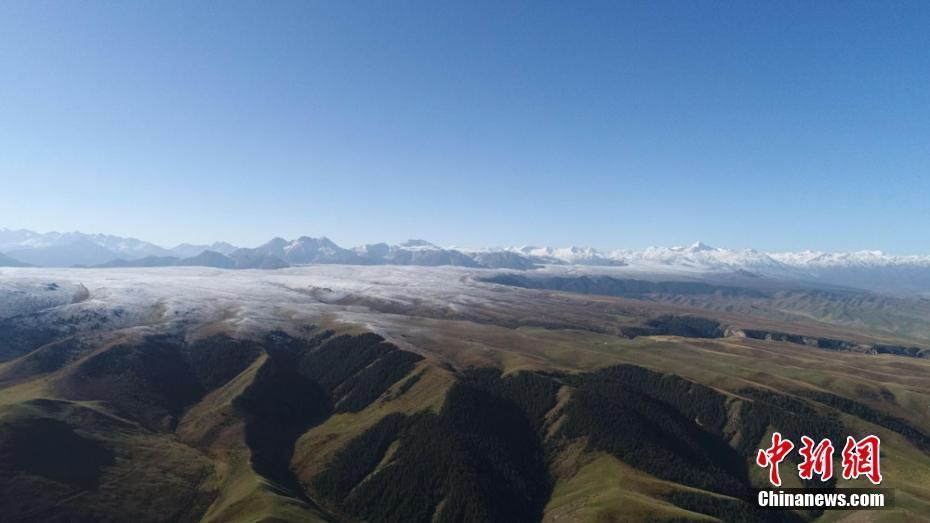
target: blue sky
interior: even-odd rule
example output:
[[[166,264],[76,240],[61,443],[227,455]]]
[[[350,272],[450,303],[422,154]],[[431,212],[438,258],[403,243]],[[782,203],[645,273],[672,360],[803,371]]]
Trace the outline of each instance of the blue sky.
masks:
[[[345,245],[420,237],[445,245],[571,244],[623,248],[705,242],[721,246],[781,249],[881,249],[894,253],[930,253],[930,7],[920,2],[299,2],[40,2],[0,2],[0,226],[131,235],[164,244],[225,240],[252,246],[275,236],[326,235]]]

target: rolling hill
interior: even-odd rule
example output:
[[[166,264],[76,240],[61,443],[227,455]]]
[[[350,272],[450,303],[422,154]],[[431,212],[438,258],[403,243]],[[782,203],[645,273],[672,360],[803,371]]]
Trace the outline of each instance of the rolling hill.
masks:
[[[550,280],[464,267],[429,267],[320,265],[279,271],[230,272],[194,267],[127,269],[8,269],[0,285],[6,304],[0,308],[0,498],[5,520],[317,521],[828,521],[838,513],[761,511],[754,505],[751,488],[764,484],[752,458],[773,429],[795,439],[809,432],[840,440],[847,434],[881,434],[886,485],[898,491],[894,511],[855,513],[866,520],[918,520],[930,514],[930,416],[922,406],[930,402],[927,316],[919,299],[800,287],[752,279]],[[865,486],[840,478],[836,486]]]
[[[10,257],[0,253],[0,267],[23,267],[28,265],[28,264],[21,262]]]

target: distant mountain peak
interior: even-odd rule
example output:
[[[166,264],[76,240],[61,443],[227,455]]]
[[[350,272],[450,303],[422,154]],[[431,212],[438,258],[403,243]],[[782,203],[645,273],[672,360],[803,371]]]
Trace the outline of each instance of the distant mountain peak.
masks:
[[[543,247],[525,245],[521,247],[472,249],[443,248],[423,239],[411,239],[396,245],[374,243],[348,249],[340,246],[327,237],[301,236],[292,240],[276,237],[255,248],[241,248],[222,242],[205,245],[184,244],[168,249],[138,239],[104,234],[87,234],[76,231],[38,233],[33,231],[3,227],[0,231],[0,253],[6,256],[0,263],[9,266],[24,264],[53,267],[90,266],[136,267],[180,265],[190,264],[240,268],[277,268],[292,265],[322,264],[454,266],[522,270],[547,265],[572,265],[598,267],[629,267],[641,271],[670,271],[736,273],[746,272],[771,277],[810,279],[838,284],[869,287],[890,282],[901,287],[913,286],[913,282],[930,282],[930,256],[896,256],[875,249],[846,252],[803,251],[766,253],[750,249],[733,249],[714,247],[700,241],[684,246],[668,247],[654,246],[639,250],[601,251],[587,246]]]
[[[408,239],[408,240],[399,244],[399,247],[408,248],[422,248],[439,249],[441,248],[432,243],[425,240],[419,239]]]
[[[686,251],[693,252],[697,252],[712,251],[716,249],[711,246],[700,241],[696,241],[687,247]]]
[[[290,243],[289,241],[281,237],[275,237],[262,245],[269,246],[280,246],[282,247]]]

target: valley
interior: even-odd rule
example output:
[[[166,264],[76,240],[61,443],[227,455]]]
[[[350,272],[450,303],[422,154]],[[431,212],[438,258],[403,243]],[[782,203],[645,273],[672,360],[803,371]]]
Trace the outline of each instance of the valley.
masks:
[[[759,278],[603,272],[578,267],[543,276],[469,267],[331,265],[246,271],[193,267],[80,269],[6,268],[0,274],[0,502],[5,520],[352,521],[918,521],[930,514],[930,339],[925,300]],[[864,512],[774,512],[755,509],[750,490],[766,481],[752,459],[774,429],[796,440],[806,433],[835,439],[872,432],[882,437],[883,487],[896,488],[895,510]],[[798,482],[790,460],[781,465],[790,481]],[[863,486],[860,481],[838,479],[836,486]]]

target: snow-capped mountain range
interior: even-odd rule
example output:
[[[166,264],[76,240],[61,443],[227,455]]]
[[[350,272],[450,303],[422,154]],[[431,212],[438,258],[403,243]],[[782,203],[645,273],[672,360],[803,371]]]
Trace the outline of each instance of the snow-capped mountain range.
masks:
[[[0,228],[0,266],[24,265],[66,267],[76,266],[137,267],[180,265],[200,265],[224,268],[262,268],[271,269],[304,264],[407,265],[439,266],[444,265],[481,268],[528,270],[544,266],[561,265],[628,269],[654,272],[715,273],[742,272],[764,277],[814,280],[844,285],[930,288],[930,256],[895,256],[876,251],[837,253],[814,251],[766,253],[750,249],[730,249],[713,247],[699,242],[687,246],[605,251],[579,247],[558,248],[525,246],[490,249],[443,248],[422,240],[412,240],[396,245],[380,243],[345,249],[326,237],[313,238],[305,236],[292,240],[276,238],[255,248],[240,248],[221,242],[205,245],[182,244],[172,248],[166,248],[137,239],[102,234],[66,233],[44,233]]]
[[[227,243],[217,242],[211,245],[199,245],[181,244],[172,248],[164,248],[152,243],[132,238],[101,234],[87,234],[79,232],[60,233],[56,232],[40,233],[23,229],[15,230],[0,227],[0,252],[15,260],[29,265],[51,266],[97,265],[120,259],[133,260],[148,257],[176,257],[183,258],[197,255],[206,250],[213,250],[226,255],[237,248]]]

